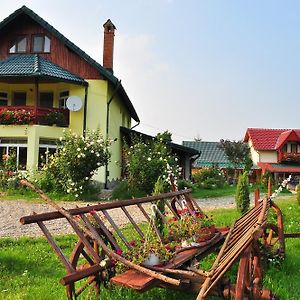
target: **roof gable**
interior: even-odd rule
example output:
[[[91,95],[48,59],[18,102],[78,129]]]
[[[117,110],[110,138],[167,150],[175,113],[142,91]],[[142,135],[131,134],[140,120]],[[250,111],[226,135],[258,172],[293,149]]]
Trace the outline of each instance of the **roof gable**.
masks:
[[[248,128],[245,135],[244,140],[246,142],[251,141],[254,149],[257,150],[274,150],[278,149],[291,133],[292,132],[294,132],[299,138],[300,134],[300,130],[298,129],[290,130],[292,129],[277,129],[255,128]]]

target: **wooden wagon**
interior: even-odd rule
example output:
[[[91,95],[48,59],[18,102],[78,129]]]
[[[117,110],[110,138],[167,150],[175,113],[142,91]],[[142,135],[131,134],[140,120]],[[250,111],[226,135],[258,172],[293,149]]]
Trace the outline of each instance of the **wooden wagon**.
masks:
[[[163,222],[165,226],[169,226],[166,214],[177,219],[183,218],[179,212],[183,207],[188,215],[194,218],[205,215],[191,195],[190,189],[153,196],[105,203],[66,210],[60,207],[49,199],[42,191],[37,189],[28,182],[23,180],[23,184],[28,186],[37,192],[45,200],[57,209],[57,211],[21,217],[20,223],[25,224],[37,223],[55,252],[65,267],[67,274],[60,281],[66,288],[68,299],[75,299],[88,287],[93,287],[98,294],[102,283],[108,279],[111,283],[133,289],[142,292],[155,287],[161,287],[198,293],[197,300],[204,299],[210,295],[240,299],[274,299],[269,290],[262,289],[262,273],[260,253],[260,245],[269,248],[275,246],[278,254],[284,256],[285,249],[282,216],[280,210],[269,197],[259,200],[256,196],[256,205],[244,215],[234,222],[231,228],[216,228],[215,232],[206,240],[196,244],[180,248],[172,259],[163,265],[156,265],[152,266],[134,263],[130,258],[122,256],[122,251],[135,251],[126,235],[127,231],[134,231],[142,240],[146,236],[144,222],[139,223],[131,213],[132,207],[143,217],[147,228],[151,228],[163,244],[169,242],[162,235],[155,222],[151,221],[151,210]],[[73,250],[69,259],[65,256],[46,226],[44,222],[61,218],[65,218],[78,236],[78,241]],[[218,253],[210,271],[200,270],[199,261],[213,251]],[[239,260],[239,265],[236,284],[231,284],[224,274]],[[118,225],[113,214],[116,209],[126,217],[129,225],[122,227]],[[267,219],[270,208],[276,212],[277,220],[276,224],[269,224]],[[115,274],[115,268],[116,262],[123,264],[126,268],[121,274]]]

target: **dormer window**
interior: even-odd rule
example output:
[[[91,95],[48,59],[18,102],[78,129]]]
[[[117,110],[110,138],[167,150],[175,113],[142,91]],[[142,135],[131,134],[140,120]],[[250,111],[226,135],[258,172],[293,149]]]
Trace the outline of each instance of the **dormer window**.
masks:
[[[19,37],[11,43],[9,51],[9,53],[26,53],[27,43],[27,38],[23,36],[24,37]]]
[[[50,52],[50,48],[51,42],[50,38],[44,35],[34,35],[32,41],[32,51],[35,53],[42,53],[40,52],[48,53]]]

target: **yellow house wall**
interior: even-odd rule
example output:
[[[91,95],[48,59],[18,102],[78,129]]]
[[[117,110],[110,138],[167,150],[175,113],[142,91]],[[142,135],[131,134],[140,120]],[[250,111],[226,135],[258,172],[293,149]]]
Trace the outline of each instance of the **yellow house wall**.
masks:
[[[260,162],[264,162],[277,163],[277,152],[275,151],[260,151],[259,154],[259,160]]]
[[[119,96],[120,95],[116,94],[113,99],[110,105],[109,128],[108,137],[113,140],[118,139],[112,143],[111,150],[112,155],[108,168],[109,173],[108,180],[110,181],[115,180],[120,178],[121,174],[121,165],[120,167],[121,159],[121,152],[122,142],[120,134],[120,126],[130,127],[130,123],[131,119],[130,115],[128,111],[121,101]],[[110,91],[109,94],[111,95],[114,91]]]
[[[118,93],[114,93],[114,87],[111,87],[106,80],[87,80],[88,84],[86,122],[86,129],[95,130],[99,129],[105,138],[116,139],[112,144],[111,149],[112,156],[108,168],[109,174],[108,181],[120,178],[121,172],[120,164],[121,158],[121,147],[122,143],[120,135],[120,126],[131,127],[131,118],[128,111],[120,99]],[[27,137],[28,140],[27,163],[29,169],[36,168],[38,161],[39,138],[57,139],[63,135],[63,128],[37,125],[20,125],[16,126],[10,125],[0,126],[0,137]],[[54,107],[59,107],[59,93],[68,89],[70,96],[79,96],[82,100],[83,105],[81,110],[74,112],[70,112],[70,120],[69,129],[78,134],[82,134],[83,130],[85,91],[85,87],[66,83],[58,83],[54,84],[39,84],[39,92],[54,92]],[[0,83],[0,91],[8,92],[8,104],[12,105],[12,95],[14,91],[22,91],[27,93],[27,105],[32,107],[35,103],[34,92],[35,87],[34,84],[14,84]],[[105,182],[105,168],[101,167],[93,178],[101,182]],[[107,104],[113,95],[109,110],[109,127],[108,136],[106,136]]]
[[[257,166],[257,164],[260,160],[259,153],[254,149],[253,144],[251,140],[249,140],[248,145],[249,145],[251,157],[254,165]]]

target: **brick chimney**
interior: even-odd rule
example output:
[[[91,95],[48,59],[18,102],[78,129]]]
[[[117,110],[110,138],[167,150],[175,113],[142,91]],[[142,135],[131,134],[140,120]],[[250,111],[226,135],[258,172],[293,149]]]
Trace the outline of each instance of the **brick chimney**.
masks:
[[[109,18],[103,25],[104,29],[104,35],[103,54],[103,67],[111,71],[113,71],[113,59],[114,39],[114,33],[116,28]]]

